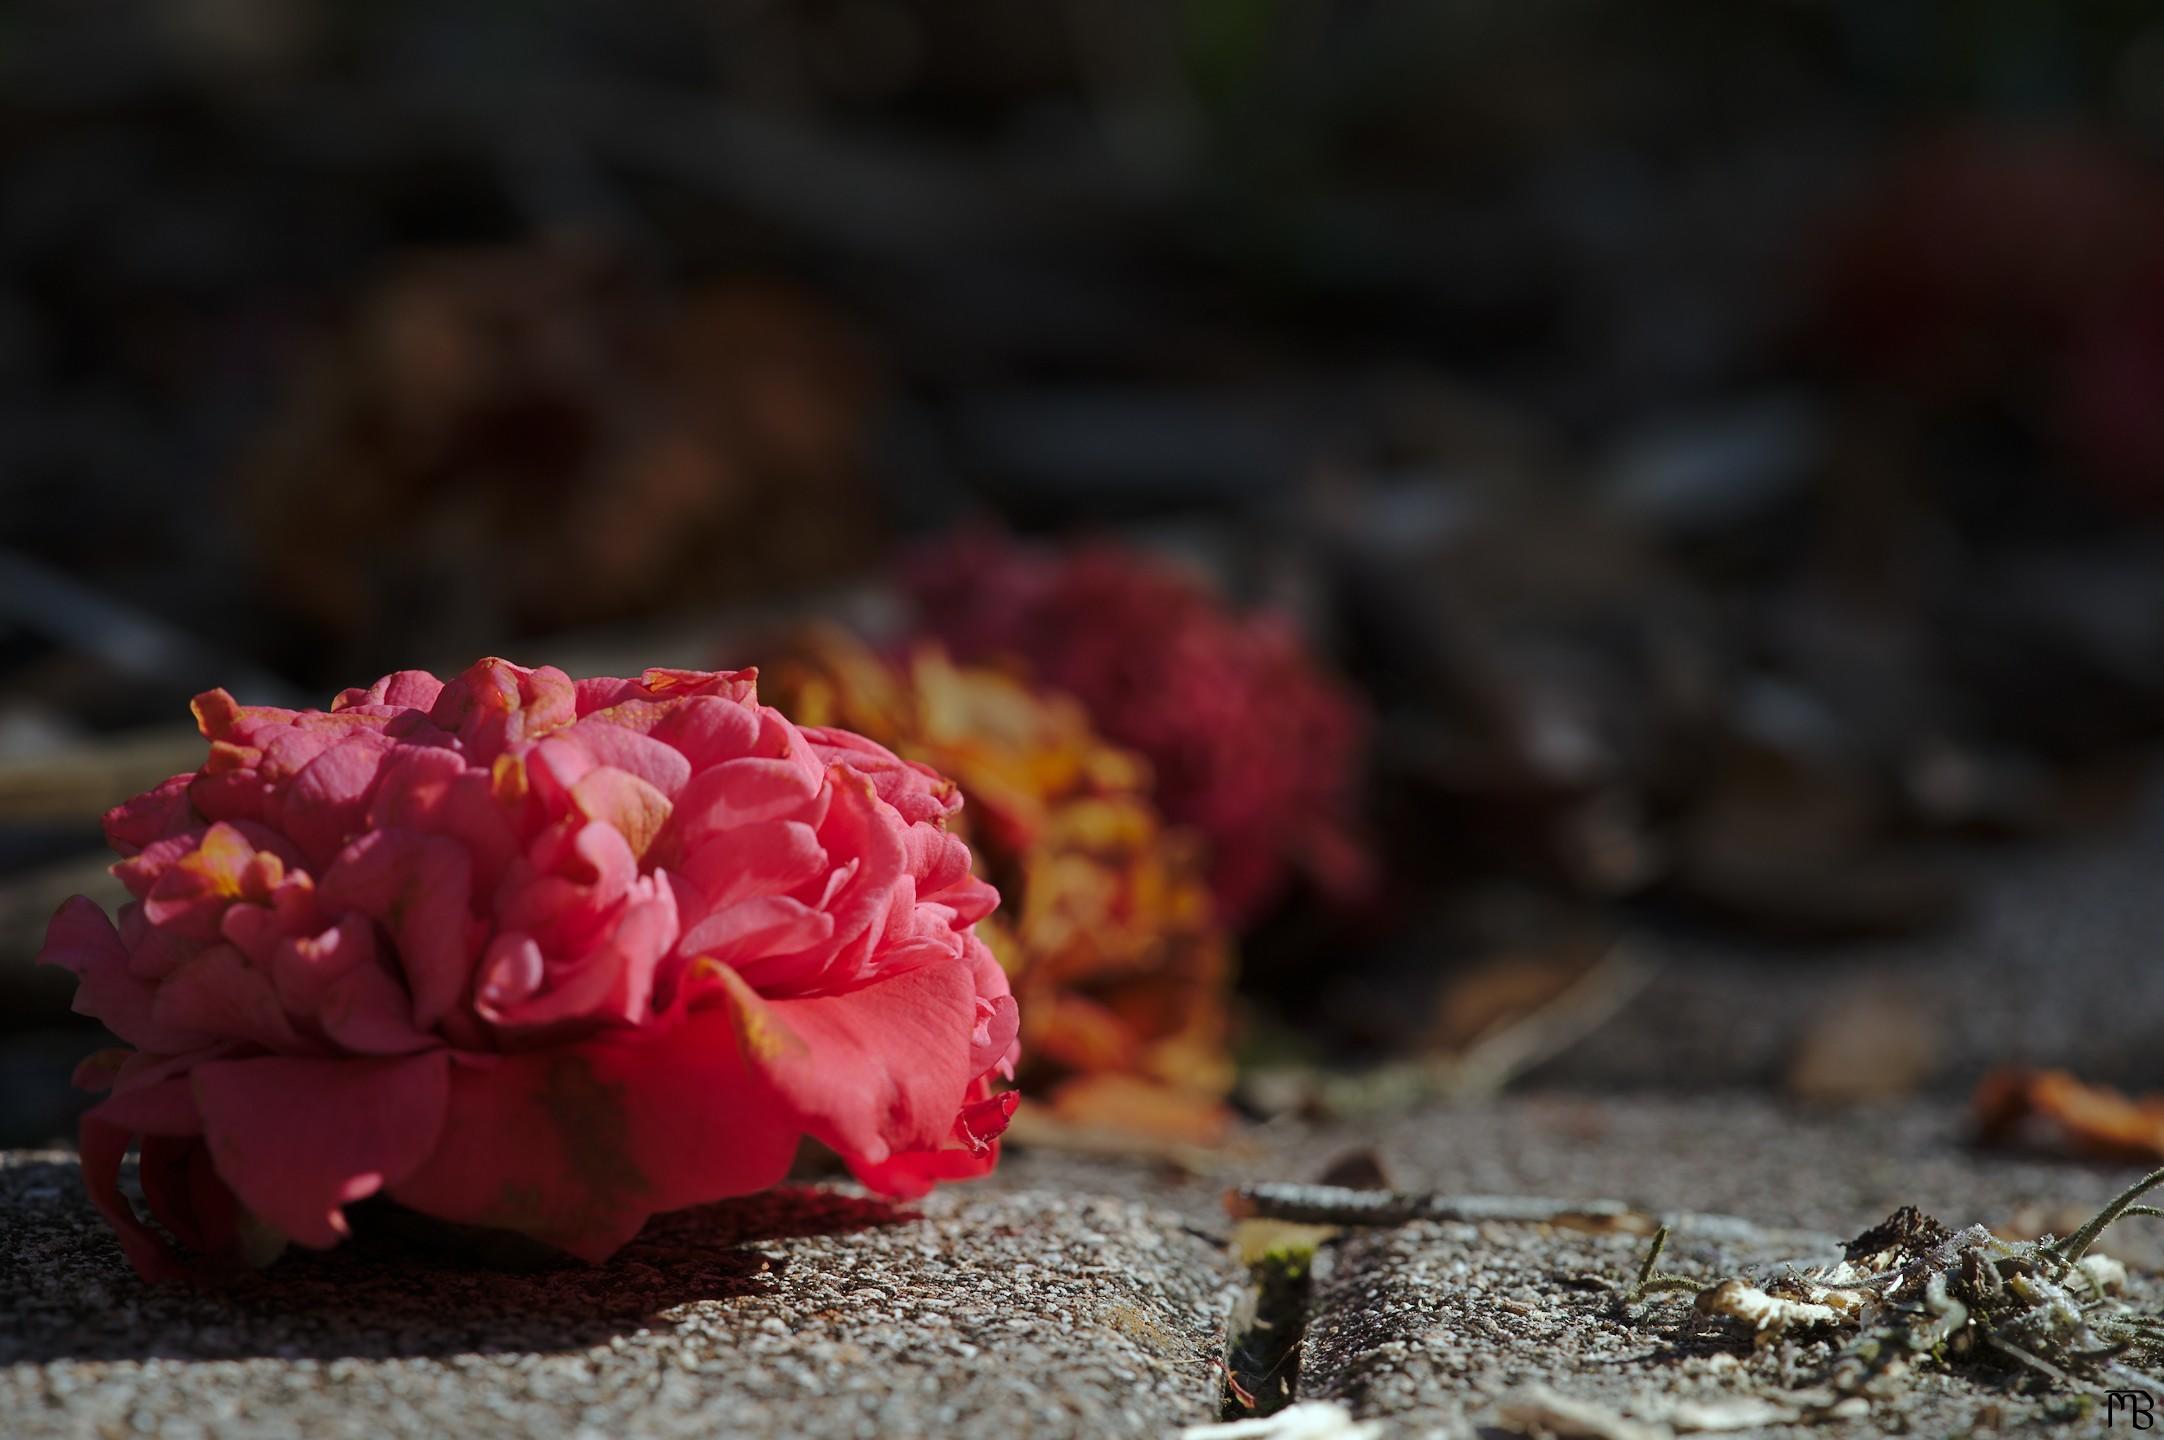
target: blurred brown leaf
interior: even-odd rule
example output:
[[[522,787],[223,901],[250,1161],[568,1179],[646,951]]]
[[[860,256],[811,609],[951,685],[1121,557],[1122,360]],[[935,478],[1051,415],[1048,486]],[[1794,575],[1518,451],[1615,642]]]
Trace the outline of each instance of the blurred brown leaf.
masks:
[[[1991,1072],[1979,1083],[1973,1101],[1979,1144],[2036,1150],[2079,1158],[2148,1166],[2164,1162],[2164,1093],[2132,1097],[2108,1087],[2089,1084],[2062,1070],[2007,1067]]]

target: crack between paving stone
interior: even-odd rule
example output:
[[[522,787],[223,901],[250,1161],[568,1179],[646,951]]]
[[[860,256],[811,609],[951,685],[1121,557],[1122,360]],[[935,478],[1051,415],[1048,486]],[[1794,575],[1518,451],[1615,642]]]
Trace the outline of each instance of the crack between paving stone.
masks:
[[[1259,1253],[1245,1267],[1249,1281],[1228,1323],[1221,1392],[1221,1418],[1228,1421],[1270,1416],[1292,1404],[1297,1397],[1299,1365],[1311,1298],[1318,1237],[1294,1236]]]

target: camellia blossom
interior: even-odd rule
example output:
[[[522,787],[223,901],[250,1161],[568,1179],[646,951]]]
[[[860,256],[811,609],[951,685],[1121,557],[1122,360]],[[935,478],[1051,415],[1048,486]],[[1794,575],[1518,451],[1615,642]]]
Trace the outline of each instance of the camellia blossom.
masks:
[[[1074,1123],[1205,1143],[1220,1139],[1231,1119],[1223,1101],[1234,1076],[1228,1049],[1233,948],[1212,899],[1202,856],[1191,835],[1166,826],[1151,801],[1148,765],[1097,736],[1077,701],[1037,691],[996,670],[954,666],[933,646],[892,664],[841,631],[805,633],[770,675],[776,701],[800,720],[847,726],[953,778],[964,790],[972,851],[1008,900],[1004,910],[980,926],[1023,1002],[1026,1089],[1056,1116]]]
[[[1146,757],[1155,773],[1157,801],[1168,818],[1201,831],[1210,848],[1213,887],[1227,918],[1244,923],[1268,908],[1297,869],[1334,898],[1350,898],[1367,886],[1371,861],[1355,836],[1351,805],[1365,744],[1366,715],[1348,689],[1321,667],[1290,624],[1275,615],[1236,615],[1203,584],[1171,566],[1105,543],[1058,551],[1032,550],[984,536],[967,536],[927,559],[910,577],[927,628],[964,662],[1012,664],[1040,685],[1078,697],[1101,735]]]
[[[53,919],[40,959],[77,974],[76,1004],[132,1046],[86,1060],[78,1081],[111,1092],[81,1123],[82,1164],[91,1194],[145,1278],[176,1274],[181,1263],[118,1189],[121,1158],[137,1138],[149,1211],[185,1246],[212,1256],[252,1249],[267,1236],[322,1248],[347,1233],[343,1207],[378,1193],[427,1216],[518,1232],[593,1261],[610,1255],[654,1213],[765,1188],[783,1178],[804,1135],[826,1142],[869,1187],[904,1197],[990,1170],[1016,1097],[993,1086],[1014,1069],[1018,1015],[1002,970],[973,929],[998,901],[947,824],[961,803],[952,783],[853,734],[799,727],[755,698],[755,672],[648,671],[639,679],[583,679],[488,659],[448,683],[412,670],[342,694],[328,713],[241,706],[221,690],[195,700],[207,762],[110,812],[104,826],[132,900],[113,923],[88,899],[70,900]]]

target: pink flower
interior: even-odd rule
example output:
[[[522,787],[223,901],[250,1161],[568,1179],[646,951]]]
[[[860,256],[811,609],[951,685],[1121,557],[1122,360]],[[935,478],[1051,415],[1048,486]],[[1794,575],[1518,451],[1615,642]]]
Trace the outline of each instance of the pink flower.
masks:
[[[979,535],[957,538],[914,570],[913,587],[927,629],[964,661],[1017,664],[1041,684],[1077,697],[1102,735],[1145,756],[1155,773],[1157,802],[1168,818],[1202,832],[1212,854],[1212,887],[1223,911],[1236,922],[1252,921],[1281,895],[1292,872],[1302,871],[1330,896],[1347,899],[1367,888],[1372,867],[1351,815],[1366,741],[1367,715],[1348,688],[1323,668],[1287,621],[1269,614],[1236,614],[1204,585],[1168,565],[1106,543],[1042,552]]]
[[[515,1230],[596,1261],[626,1242],[652,1213],[761,1189],[782,1178],[804,1134],[826,1142],[873,1188],[903,1196],[990,1170],[1014,1097],[992,1091],[1016,1060],[1017,1014],[1002,973],[972,929],[998,902],[944,822],[961,804],[949,783],[849,733],[801,729],[755,699],[754,672],[647,671],[641,679],[584,679],[489,659],[449,683],[408,671],[342,694],[328,713],[239,706],[222,690],[195,701],[207,762],[110,812],[104,825],[132,899],[113,923],[88,899],[71,899],[53,919],[41,957],[78,975],[77,1005],[133,1047],[86,1060],[77,1079],[112,1094],[84,1118],[80,1141],[90,1192],[145,1278],[174,1274],[179,1262],[118,1191],[118,1165],[138,1138],[150,1211],[192,1249],[221,1253],[263,1226],[305,1246],[330,1246],[347,1232],[341,1207],[379,1192],[433,1217]]]

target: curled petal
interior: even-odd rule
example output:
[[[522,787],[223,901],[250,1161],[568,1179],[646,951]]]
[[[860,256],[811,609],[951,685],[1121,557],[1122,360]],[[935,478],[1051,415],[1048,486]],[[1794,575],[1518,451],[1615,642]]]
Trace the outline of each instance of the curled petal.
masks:
[[[657,968],[678,942],[674,890],[644,878],[638,884],[606,939],[580,955],[578,963],[541,994],[528,984],[540,948],[524,937],[499,937],[514,943],[500,956],[492,946],[491,959],[519,970],[494,987],[495,975],[484,972],[484,991],[476,1000],[483,1016],[502,1026],[537,1027],[578,1020],[603,1020],[635,1026],[649,1017]]]
[[[104,835],[114,851],[129,857],[156,841],[192,829],[198,824],[188,797],[189,788],[196,777],[193,773],[173,776],[152,790],[110,809],[103,818]]]
[[[977,1178],[995,1169],[999,1156],[999,1140],[1017,1107],[1020,1093],[1009,1090],[974,1101],[959,1116],[946,1143],[934,1149],[898,1151],[879,1163],[850,1162],[852,1171],[865,1186],[904,1199],[919,1197],[939,1183]]]
[[[738,705],[756,703],[756,682],[759,671],[752,667],[735,670],[705,671],[650,666],[642,674],[642,681],[649,691],[657,696],[718,697]]]
[[[896,1151],[937,1149],[948,1139],[972,1078],[969,1022],[975,1013],[974,984],[964,963],[931,963],[839,995],[764,1001],[739,979],[725,987],[753,1062],[809,1132],[854,1164],[878,1165]]]
[[[697,695],[673,703],[649,733],[656,740],[666,744],[683,755],[695,773],[730,759],[754,757],[762,729],[758,714],[747,705],[715,696]]]
[[[692,763],[673,746],[619,723],[610,723],[598,716],[583,720],[561,734],[564,740],[581,748],[597,764],[630,774],[668,798],[679,793],[692,774]]]
[[[153,1020],[164,1029],[256,1044],[273,1051],[294,1052],[309,1048],[281,1005],[270,973],[252,965],[236,947],[222,944],[208,947],[183,963],[158,986],[152,1009]]]
[[[589,1260],[601,1261],[635,1235],[650,1214],[767,1188],[784,1177],[796,1149],[798,1130],[744,1061],[724,1011],[693,1013],[659,1031],[504,1057],[488,1065],[454,1065],[447,1119],[434,1154],[413,1174],[389,1187],[393,1199],[438,1218],[514,1230]]]
[[[277,827],[292,838],[312,863],[320,865],[329,861],[363,825],[371,796],[395,744],[377,732],[362,731],[324,749],[299,770],[282,793],[276,812]]]
[[[44,944],[37,957],[38,963],[58,965],[76,974],[78,984],[72,1007],[76,1013],[96,1018],[126,1043],[156,1053],[175,1053],[195,1049],[212,1042],[209,1033],[167,1023],[154,1016],[156,986],[130,973],[130,956],[107,916],[88,897],[76,896],[63,903],[49,923]]]
[[[444,687],[430,711],[431,723],[458,736],[470,760],[487,765],[514,743],[539,738],[576,720],[575,690],[568,676],[553,667],[524,668],[498,658],[483,659]]]
[[[442,836],[460,843],[472,854],[477,886],[488,890],[520,848],[512,814],[498,801],[490,771],[467,766],[456,750],[433,746],[409,746],[401,748],[387,763],[370,809],[369,824],[374,829],[403,828]]]
[[[443,689],[443,682],[426,670],[405,670],[384,676],[365,689],[347,689],[332,702],[334,712],[364,705],[427,711],[435,705]]]
[[[611,827],[624,838],[634,858],[643,858],[664,826],[672,810],[665,792],[635,775],[612,766],[601,766],[585,774],[571,790],[572,807],[585,818]]]
[[[961,809],[962,797],[958,787],[930,767],[901,759],[891,751],[865,737],[849,731],[820,727],[806,727],[802,732],[811,749],[825,763],[843,765],[868,779],[881,799],[894,807],[906,822],[913,824],[941,820]]]
[[[717,910],[683,936],[678,949],[686,959],[711,959],[738,971],[762,971],[764,979],[778,985],[810,974],[809,963],[781,968],[759,965],[769,957],[794,957],[829,940],[833,930],[832,916],[787,896],[760,896]]]
[[[217,1173],[207,1145],[197,1136],[149,1135],[141,1143],[139,1175],[149,1209],[183,1245],[204,1255],[225,1255],[236,1251],[240,1214],[236,1199]]]
[[[468,851],[451,840],[399,829],[366,833],[349,846],[325,874],[318,892],[331,911],[356,910],[383,924],[391,934],[413,995],[414,1022],[426,1029],[438,1023],[463,996],[478,949],[477,926],[470,912],[471,860]]]
[[[716,910],[755,896],[791,894],[831,870],[829,857],[811,826],[799,820],[769,820],[717,833],[682,860],[676,871],[700,890]]]
[[[676,798],[671,835],[678,853],[686,853],[712,836],[747,824],[799,815],[812,803],[818,792],[817,782],[807,783],[798,767],[786,760],[746,758],[726,761],[695,774]]]
[[[91,1202],[111,1226],[133,1270],[145,1281],[154,1283],[181,1279],[186,1271],[166,1241],[144,1223],[119,1187],[120,1168],[134,1136],[127,1130],[86,1116],[80,1125],[78,1135],[81,1169]]]
[[[299,1244],[329,1247],[348,1232],[341,1208],[410,1176],[435,1148],[443,1128],[449,1092],[447,1054],[439,1051],[398,1060],[321,1060],[280,1056],[208,1062],[195,1068],[192,1078],[207,1141],[220,1176],[248,1210]]]

